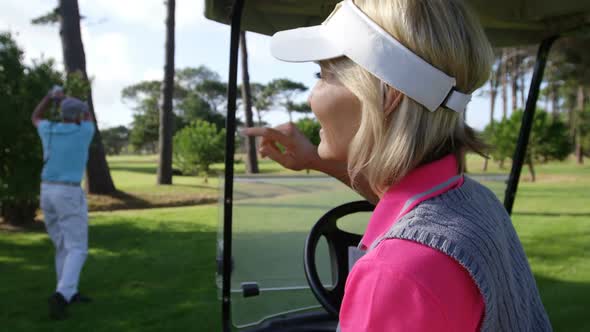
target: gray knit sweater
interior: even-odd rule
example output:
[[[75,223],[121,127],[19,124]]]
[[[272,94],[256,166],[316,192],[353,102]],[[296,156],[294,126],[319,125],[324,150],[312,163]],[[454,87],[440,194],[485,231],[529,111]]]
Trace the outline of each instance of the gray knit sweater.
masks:
[[[485,312],[480,331],[489,332],[552,331],[549,319],[541,301],[539,293],[524,251],[506,210],[490,190],[466,176],[464,184],[459,188],[450,191],[421,203],[392,226],[389,232],[372,244],[371,249],[386,239],[397,238],[415,241],[441,251],[456,260],[468,271],[481,292],[485,305]]]

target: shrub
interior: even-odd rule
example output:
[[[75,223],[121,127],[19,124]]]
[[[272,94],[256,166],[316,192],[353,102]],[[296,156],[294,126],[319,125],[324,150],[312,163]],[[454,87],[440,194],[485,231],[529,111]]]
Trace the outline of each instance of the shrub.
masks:
[[[210,173],[210,166],[211,164],[223,161],[224,155],[224,151],[225,129],[218,130],[215,124],[202,120],[197,120],[192,122],[177,133],[174,137],[174,164],[185,174],[196,174],[203,173],[205,176],[205,182],[207,182],[207,177]]]
[[[54,69],[53,61],[36,62],[30,67],[23,65],[22,60],[23,53],[10,34],[0,34],[0,101],[0,167],[0,206],[1,214],[4,220],[13,224],[23,224],[33,222],[38,205],[40,181],[40,174],[42,167],[42,150],[41,143],[35,128],[31,123],[31,114],[37,104],[54,84],[62,84],[61,74]]]

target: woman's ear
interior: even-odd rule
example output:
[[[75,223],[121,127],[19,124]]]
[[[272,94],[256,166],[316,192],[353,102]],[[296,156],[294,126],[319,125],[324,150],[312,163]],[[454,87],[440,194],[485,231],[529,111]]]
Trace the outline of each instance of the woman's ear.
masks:
[[[404,96],[401,92],[396,89],[395,89],[388,86],[386,88],[384,105],[383,110],[384,108],[384,115],[386,118],[390,116],[398,107],[402,100]]]

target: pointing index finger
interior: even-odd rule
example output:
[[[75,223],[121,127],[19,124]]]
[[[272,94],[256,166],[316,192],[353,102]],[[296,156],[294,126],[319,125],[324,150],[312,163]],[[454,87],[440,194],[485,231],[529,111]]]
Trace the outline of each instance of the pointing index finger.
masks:
[[[287,145],[290,143],[289,137],[279,131],[275,129],[264,127],[253,127],[249,128],[245,128],[240,132],[244,135],[249,136],[257,136],[279,142],[280,144]]]

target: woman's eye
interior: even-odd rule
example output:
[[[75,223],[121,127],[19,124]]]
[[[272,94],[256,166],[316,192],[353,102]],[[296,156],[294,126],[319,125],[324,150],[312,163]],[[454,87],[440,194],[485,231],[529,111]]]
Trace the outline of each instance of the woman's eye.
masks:
[[[322,79],[321,72],[316,72],[314,76],[318,79]]]

